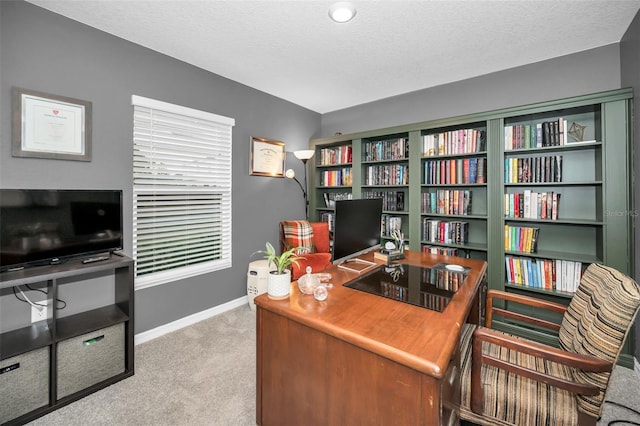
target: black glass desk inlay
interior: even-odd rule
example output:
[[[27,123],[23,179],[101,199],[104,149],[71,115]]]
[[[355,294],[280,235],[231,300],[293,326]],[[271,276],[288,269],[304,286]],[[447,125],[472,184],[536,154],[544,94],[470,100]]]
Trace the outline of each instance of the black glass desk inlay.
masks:
[[[468,269],[463,267],[461,271],[448,270],[447,265],[439,264],[431,268],[402,264],[390,266],[383,266],[363,275],[344,285],[351,288],[418,306],[439,312],[444,310],[455,293],[462,284]]]

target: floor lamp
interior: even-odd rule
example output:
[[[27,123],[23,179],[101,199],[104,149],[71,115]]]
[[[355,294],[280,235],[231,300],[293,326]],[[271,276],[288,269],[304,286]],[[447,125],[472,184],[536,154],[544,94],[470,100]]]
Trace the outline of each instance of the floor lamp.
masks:
[[[295,180],[301,189],[302,190],[305,202],[305,209],[306,219],[309,220],[309,203],[307,193],[307,161],[312,158],[314,154],[314,150],[297,150],[299,151],[294,151],[294,155],[303,162],[304,172],[304,187],[300,182],[295,176],[295,173],[293,169],[288,169],[285,174],[286,177]]]

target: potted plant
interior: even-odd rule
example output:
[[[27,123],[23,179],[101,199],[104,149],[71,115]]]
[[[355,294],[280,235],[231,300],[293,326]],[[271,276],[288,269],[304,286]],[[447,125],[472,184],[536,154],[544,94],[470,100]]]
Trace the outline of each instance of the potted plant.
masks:
[[[289,249],[278,255],[275,249],[271,243],[266,242],[266,250],[262,251],[269,264],[275,266],[277,270],[270,271],[268,279],[267,290],[268,296],[273,299],[284,299],[288,297],[290,292],[291,278],[291,272],[289,268],[293,262],[297,264],[297,260],[301,258],[296,255],[298,247]]]

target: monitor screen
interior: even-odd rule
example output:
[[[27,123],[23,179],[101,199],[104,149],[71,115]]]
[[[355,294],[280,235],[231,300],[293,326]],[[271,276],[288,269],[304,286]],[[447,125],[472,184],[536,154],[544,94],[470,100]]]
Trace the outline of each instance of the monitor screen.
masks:
[[[381,232],[382,198],[364,199],[341,200],[335,202],[333,257],[333,262],[337,264],[363,253],[380,246]]]
[[[61,261],[65,258],[109,252],[122,249],[123,241],[122,190],[63,190],[1,189],[0,194],[0,270],[8,270],[19,267],[45,264]]]

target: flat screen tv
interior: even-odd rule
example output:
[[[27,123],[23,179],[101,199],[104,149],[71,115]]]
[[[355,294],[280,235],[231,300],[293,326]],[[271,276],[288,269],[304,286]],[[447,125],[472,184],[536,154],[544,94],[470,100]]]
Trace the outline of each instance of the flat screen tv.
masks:
[[[29,189],[0,189],[0,270],[4,271],[31,266],[58,263],[72,258],[110,252],[123,249],[122,190],[51,190]]]
[[[382,199],[356,199],[335,201],[334,223],[333,263],[338,264],[380,246],[381,233]]]

